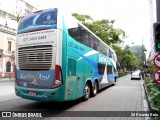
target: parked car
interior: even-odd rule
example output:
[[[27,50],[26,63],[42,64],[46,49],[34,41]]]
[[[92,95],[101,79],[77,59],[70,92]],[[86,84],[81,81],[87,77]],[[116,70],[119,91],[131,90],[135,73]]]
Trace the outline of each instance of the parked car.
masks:
[[[141,79],[141,73],[138,69],[138,71],[132,72],[131,75],[131,80],[136,79],[142,80]]]

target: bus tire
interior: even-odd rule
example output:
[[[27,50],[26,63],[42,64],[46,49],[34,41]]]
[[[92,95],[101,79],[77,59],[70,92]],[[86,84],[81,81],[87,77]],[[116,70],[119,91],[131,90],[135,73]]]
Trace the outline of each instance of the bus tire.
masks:
[[[92,91],[92,95],[93,97],[97,95],[98,89],[98,84],[96,80],[93,85]]]
[[[84,95],[82,99],[84,100],[82,101],[85,101],[89,99],[90,97],[91,91],[89,83],[86,83],[84,90]]]
[[[116,78],[115,76],[114,83],[111,85],[115,86],[116,84]]]

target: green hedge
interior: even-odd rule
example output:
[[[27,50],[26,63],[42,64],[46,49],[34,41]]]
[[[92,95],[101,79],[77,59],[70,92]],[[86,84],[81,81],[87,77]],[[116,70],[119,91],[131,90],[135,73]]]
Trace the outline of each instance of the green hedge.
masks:
[[[152,81],[150,77],[145,77],[144,85],[146,86],[147,90],[147,95],[150,103],[152,107],[153,108],[157,110],[158,111],[160,111],[160,88],[159,84],[158,86],[156,82]],[[154,119],[156,120],[160,120],[160,116],[159,116]]]

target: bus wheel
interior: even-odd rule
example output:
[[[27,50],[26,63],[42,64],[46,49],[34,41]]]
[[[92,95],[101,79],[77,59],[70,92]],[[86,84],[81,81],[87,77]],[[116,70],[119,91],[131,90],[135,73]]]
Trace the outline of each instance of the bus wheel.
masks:
[[[89,99],[90,95],[90,85],[87,83],[86,83],[84,91],[83,101],[84,99],[84,101]]]
[[[114,83],[111,85],[115,86],[116,84],[116,78],[115,76]]]
[[[98,85],[96,81],[95,80],[93,87],[92,95],[93,97],[97,95],[98,89]]]

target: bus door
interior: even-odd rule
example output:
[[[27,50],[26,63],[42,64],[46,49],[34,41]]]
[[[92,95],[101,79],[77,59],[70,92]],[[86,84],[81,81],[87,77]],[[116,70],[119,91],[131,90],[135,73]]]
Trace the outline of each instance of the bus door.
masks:
[[[67,68],[67,72],[66,70],[67,75],[66,82],[66,91],[65,100],[71,100],[75,99],[76,93],[75,88],[76,90],[76,59],[72,57],[68,57],[67,60],[68,58]]]
[[[83,96],[83,91],[84,87],[83,89],[84,79],[84,61],[82,60],[77,60],[76,65],[76,98],[78,98],[82,96]]]

